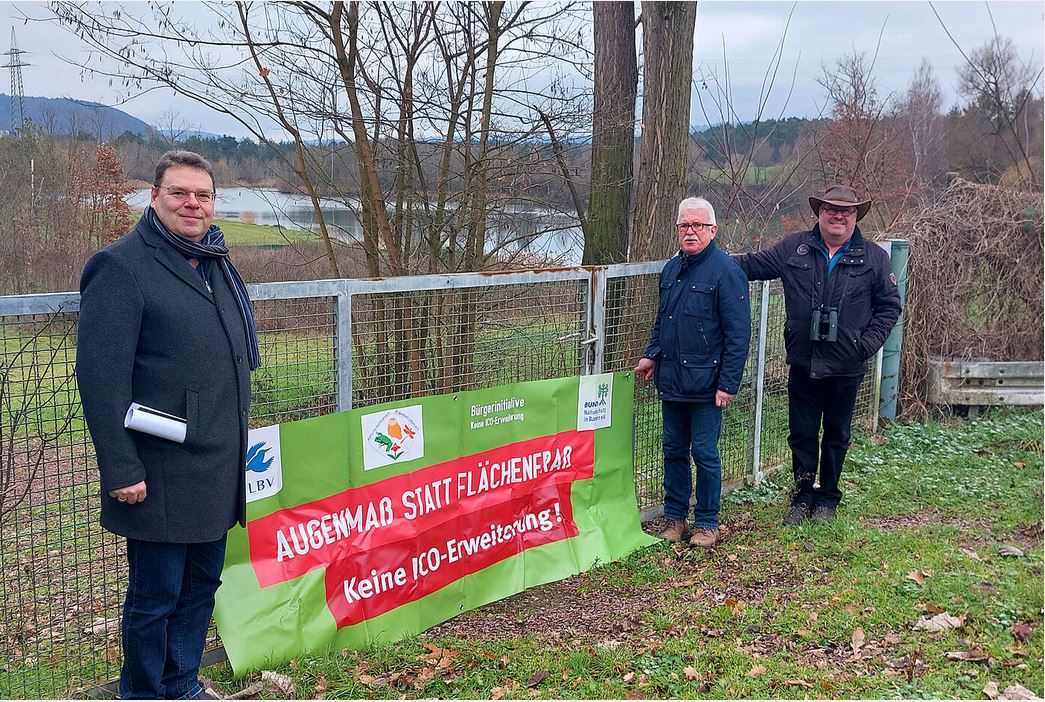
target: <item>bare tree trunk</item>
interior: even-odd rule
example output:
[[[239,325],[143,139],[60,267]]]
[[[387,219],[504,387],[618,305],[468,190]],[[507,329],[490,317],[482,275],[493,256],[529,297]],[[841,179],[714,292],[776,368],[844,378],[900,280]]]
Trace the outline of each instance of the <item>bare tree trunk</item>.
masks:
[[[636,193],[636,202],[631,259],[635,262],[669,256],[676,250],[674,228],[677,205],[686,191],[686,151],[689,134],[693,44],[697,2],[644,1],[642,5],[644,62],[643,82],[644,86],[639,175]]]
[[[591,190],[582,264],[591,265],[623,262],[627,260],[628,226],[632,194],[634,169],[634,117],[638,75],[635,47],[634,3],[613,1],[593,3],[595,64],[594,71],[594,108],[592,124]]]

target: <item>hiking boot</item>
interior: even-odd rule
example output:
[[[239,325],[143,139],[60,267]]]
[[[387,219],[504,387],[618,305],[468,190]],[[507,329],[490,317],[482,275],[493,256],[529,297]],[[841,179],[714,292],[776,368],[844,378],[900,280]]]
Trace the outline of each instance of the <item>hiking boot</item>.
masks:
[[[811,508],[807,505],[799,503],[792,503],[783,521],[784,526],[798,526],[804,521],[810,518],[811,514]]]
[[[833,522],[836,517],[836,507],[829,505],[817,505],[813,510],[811,518],[812,522],[816,524],[827,524]]]
[[[667,527],[661,532],[660,537],[669,541],[679,543],[683,540],[686,532],[686,524],[685,520],[672,520]]]
[[[718,528],[696,528],[689,541],[689,545],[707,549],[710,548],[716,544],[719,536],[719,532]]]

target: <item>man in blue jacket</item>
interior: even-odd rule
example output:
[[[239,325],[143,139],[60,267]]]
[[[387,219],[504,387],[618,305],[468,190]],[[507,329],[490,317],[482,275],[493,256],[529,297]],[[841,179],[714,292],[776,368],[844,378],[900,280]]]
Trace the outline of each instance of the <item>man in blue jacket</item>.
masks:
[[[721,464],[718,447],[723,409],[731,404],[738,393],[749,347],[751,329],[748,282],[740,268],[713,244],[717,229],[713,206],[704,198],[688,198],[680,202],[677,223],[680,252],[667,262],[660,275],[659,307],[650,343],[634,372],[645,380],[654,379],[662,402],[664,470],[664,513],[670,523],[660,536],[679,543],[686,537],[692,483],[690,453],[696,465],[696,502],[691,545],[710,549],[717,541],[721,488]]]
[[[792,453],[795,489],[784,524],[792,527],[808,520],[822,524],[833,520],[842,495],[838,483],[850,440],[850,428],[857,394],[870,359],[884,343],[902,311],[900,297],[888,256],[882,248],[865,240],[857,224],[869,211],[872,201],[861,198],[851,186],[833,185],[821,194],[811,196],[808,203],[818,222],[809,230],[788,235],[766,250],[735,258],[750,280],[781,279],[786,310],[784,337],[788,364],[789,442]],[[815,483],[819,466],[819,484]]]

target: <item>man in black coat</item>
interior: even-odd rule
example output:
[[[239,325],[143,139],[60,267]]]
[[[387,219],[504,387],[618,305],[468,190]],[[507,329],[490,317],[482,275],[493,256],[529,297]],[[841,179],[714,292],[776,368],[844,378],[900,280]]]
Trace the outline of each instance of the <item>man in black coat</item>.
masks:
[[[204,158],[189,151],[172,151],[158,161],[150,204],[133,232],[91,257],[82,273],[77,355],[77,377],[84,413],[95,448],[101,481],[101,525],[127,538],[128,582],[122,625],[124,659],[120,683],[121,698],[208,698],[197,677],[224,559],[226,531],[245,520],[244,466],[250,394],[249,372],[258,364],[255,325],[245,286],[229,260],[220,230],[212,226],[215,193],[212,168]],[[125,416],[132,402],[185,419],[184,442],[179,442],[124,428]]]
[[[822,194],[809,197],[809,204],[818,221],[811,230],[786,236],[765,251],[734,257],[750,280],[781,279],[785,296],[786,318],[784,334],[788,367],[789,435],[796,491],[783,523],[794,526],[808,519],[820,524],[832,521],[842,496],[838,486],[844,460],[850,441],[850,430],[857,393],[871,357],[881,348],[901,313],[901,302],[887,253],[877,245],[866,242],[856,223],[869,212],[871,200],[861,200],[853,188],[835,184]],[[814,486],[819,462],[819,486]],[[824,437],[819,442],[821,423]]]
[[[718,446],[723,413],[738,393],[749,348],[751,330],[748,282],[735,263],[714,245],[717,228],[713,206],[704,198],[687,198],[680,203],[677,224],[680,252],[667,262],[661,273],[659,306],[650,343],[634,371],[645,380],[654,379],[662,402],[664,473],[664,514],[670,523],[660,536],[675,543],[685,539],[692,487],[690,455],[696,464],[696,504],[694,510],[694,529],[689,544],[708,549],[717,542],[721,487],[721,464]]]

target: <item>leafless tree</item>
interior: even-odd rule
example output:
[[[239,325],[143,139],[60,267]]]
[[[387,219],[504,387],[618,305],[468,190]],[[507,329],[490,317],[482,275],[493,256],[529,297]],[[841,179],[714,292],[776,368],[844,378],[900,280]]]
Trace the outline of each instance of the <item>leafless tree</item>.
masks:
[[[1001,146],[1007,158],[1005,162],[996,166],[1000,173],[1012,167],[1019,182],[1036,190],[1042,190],[1041,154],[1039,148],[1032,156],[1032,141],[1041,130],[1041,117],[1033,109],[1035,98],[1040,98],[1040,83],[1043,69],[1037,69],[1029,63],[1021,61],[1011,39],[996,36],[970,54],[963,53],[966,63],[959,70],[959,92],[967,101],[967,105],[974,108],[985,117],[988,132]]]
[[[200,131],[200,125],[187,119],[180,111],[174,108],[169,108],[161,114],[155,127],[160,138],[170,149],[174,149],[179,142]]]
[[[919,68],[913,76],[905,97],[897,104],[896,115],[906,125],[913,162],[912,173],[922,182],[928,182],[945,170],[944,149],[946,138],[946,126],[942,110],[942,91],[929,62],[923,58]]]

